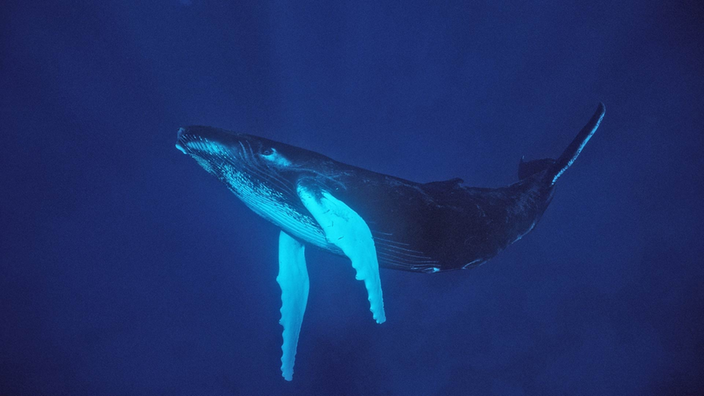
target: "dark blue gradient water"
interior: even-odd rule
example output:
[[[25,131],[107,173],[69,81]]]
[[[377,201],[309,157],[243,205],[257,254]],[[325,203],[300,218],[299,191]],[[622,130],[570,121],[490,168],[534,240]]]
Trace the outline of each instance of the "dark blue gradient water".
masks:
[[[698,2],[624,1],[290,2],[178,0],[102,2],[9,0],[0,5],[0,395],[627,395],[702,394],[704,387],[704,284],[701,193],[704,167],[702,6]],[[309,248],[310,296],[291,384],[280,375],[279,289],[276,282],[278,230],[247,209],[235,196],[174,147],[178,127],[198,123],[259,135],[323,153],[337,160],[420,182],[462,177],[468,185],[496,187],[516,182],[518,160],[558,156],[592,114],[599,100],[607,105],[606,119],[573,166],[560,179],[554,200],[536,229],[490,262],[474,270],[428,275],[381,270],[388,322],[379,326],[371,320],[364,290],[347,261]]]

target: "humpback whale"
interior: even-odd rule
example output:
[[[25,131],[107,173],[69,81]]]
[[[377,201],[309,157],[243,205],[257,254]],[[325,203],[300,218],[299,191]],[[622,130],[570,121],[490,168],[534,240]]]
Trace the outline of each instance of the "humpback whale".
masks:
[[[281,323],[283,327],[282,374],[287,381],[292,379],[297,344],[309,293],[309,284],[304,248],[309,245],[349,258],[358,279],[365,284],[373,318],[378,324],[386,321],[379,267],[423,273],[434,273],[475,267],[485,262],[532,230],[552,200],[556,182],[573,163],[597,129],[605,114],[604,104],[600,102],[594,115],[557,159],[519,160],[517,182],[503,188],[482,188],[465,186],[462,179],[419,183],[345,164],[318,153],[264,138],[205,126],[191,126],[178,129],[176,147],[227,186],[247,207],[279,228],[279,273],[276,279],[282,290]]]

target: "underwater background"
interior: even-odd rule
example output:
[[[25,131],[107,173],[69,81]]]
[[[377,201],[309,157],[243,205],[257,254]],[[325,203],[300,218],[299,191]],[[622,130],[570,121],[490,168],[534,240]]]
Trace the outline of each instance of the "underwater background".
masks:
[[[530,1],[280,2],[203,0],[141,1],[5,1],[0,11],[0,395],[696,395],[704,393],[704,259],[702,193],[704,166],[704,60],[703,9],[701,1]],[[309,248],[310,297],[300,339],[293,383],[280,377],[280,291],[276,282],[278,230],[245,207],[233,194],[174,147],[178,127],[197,123],[255,134],[320,152],[340,161],[420,182],[462,177],[469,186],[498,187],[516,182],[518,160],[557,157],[591,116],[599,100],[607,104],[606,118],[577,161],[559,181],[553,202],[534,231],[478,269],[429,275],[381,269],[388,322],[378,326],[370,317],[364,289],[347,260]]]

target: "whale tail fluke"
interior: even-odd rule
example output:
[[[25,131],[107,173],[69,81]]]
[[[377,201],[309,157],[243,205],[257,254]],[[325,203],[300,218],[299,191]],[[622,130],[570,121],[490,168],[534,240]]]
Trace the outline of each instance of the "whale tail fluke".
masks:
[[[557,180],[573,163],[579,155],[586,144],[598,128],[605,114],[605,108],[604,104],[600,102],[595,113],[557,160],[549,158],[524,162],[523,157],[520,162],[518,169],[518,177],[522,180],[539,172],[547,170],[546,179],[550,186],[554,185]]]
[[[600,124],[605,114],[605,105],[600,102],[594,114],[586,125],[582,129],[575,138],[550,168],[547,174],[549,178],[550,185],[554,185],[557,180],[574,162],[590,139],[596,131]]]

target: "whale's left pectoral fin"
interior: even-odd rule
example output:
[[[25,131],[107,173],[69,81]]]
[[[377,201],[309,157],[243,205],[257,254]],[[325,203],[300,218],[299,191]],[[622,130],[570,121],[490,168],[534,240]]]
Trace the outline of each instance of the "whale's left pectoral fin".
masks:
[[[298,184],[297,192],[303,204],[312,215],[324,231],[327,241],[339,247],[342,251],[351,261],[353,267],[356,271],[356,280],[363,280],[367,290],[372,314],[377,323],[383,323],[386,319],[383,304],[383,298],[376,251],[371,232],[367,224],[361,216],[343,202],[339,200],[323,189]]]
[[[283,377],[288,381],[292,380],[296,352],[301,326],[307,303],[309,291],[309,279],[305,259],[304,245],[281,230],[279,241],[279,273],[276,279],[282,290],[282,302],[280,323],[283,327],[282,362],[281,368]]]

